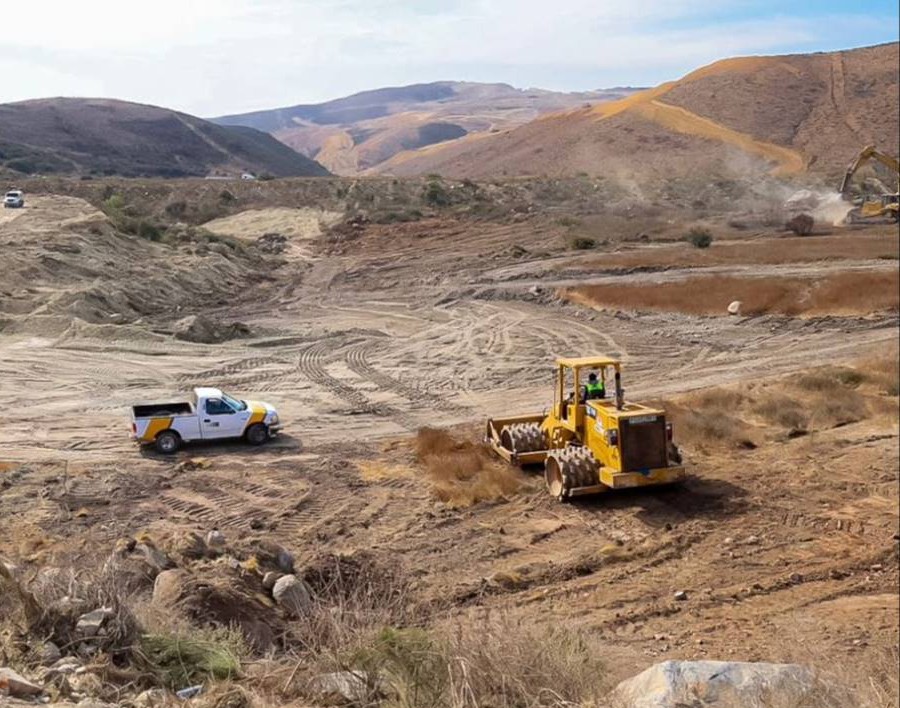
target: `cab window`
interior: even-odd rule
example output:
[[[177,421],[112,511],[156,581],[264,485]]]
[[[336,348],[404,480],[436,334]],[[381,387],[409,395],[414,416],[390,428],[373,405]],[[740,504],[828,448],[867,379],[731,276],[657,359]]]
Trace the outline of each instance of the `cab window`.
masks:
[[[215,415],[230,414],[235,413],[233,409],[226,401],[219,399],[207,399],[205,406],[206,412],[209,415]]]

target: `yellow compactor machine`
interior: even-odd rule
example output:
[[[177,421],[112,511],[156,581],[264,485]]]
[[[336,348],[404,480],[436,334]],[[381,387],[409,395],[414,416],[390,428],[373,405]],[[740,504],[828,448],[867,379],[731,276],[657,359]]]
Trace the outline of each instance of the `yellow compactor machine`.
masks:
[[[580,495],[595,494],[617,489],[669,484],[683,480],[685,473],[680,454],[674,443],[672,426],[661,409],[625,401],[621,380],[621,363],[616,358],[601,357],[558,358],[553,405],[549,413],[487,420],[486,441],[499,456],[512,464],[527,465],[543,464],[548,491],[561,502]],[[585,387],[590,373],[595,373],[603,394],[588,394]]]

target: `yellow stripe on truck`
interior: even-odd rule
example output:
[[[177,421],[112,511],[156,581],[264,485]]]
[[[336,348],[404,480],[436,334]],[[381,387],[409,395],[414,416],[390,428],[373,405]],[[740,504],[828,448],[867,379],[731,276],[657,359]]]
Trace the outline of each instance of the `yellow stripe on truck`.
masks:
[[[245,431],[249,429],[253,425],[259,423],[263,423],[268,412],[265,406],[250,403],[251,415],[245,427]]]
[[[146,429],[141,439],[145,442],[153,442],[159,433],[170,428],[173,420],[170,416],[169,418],[154,418],[150,420]]]

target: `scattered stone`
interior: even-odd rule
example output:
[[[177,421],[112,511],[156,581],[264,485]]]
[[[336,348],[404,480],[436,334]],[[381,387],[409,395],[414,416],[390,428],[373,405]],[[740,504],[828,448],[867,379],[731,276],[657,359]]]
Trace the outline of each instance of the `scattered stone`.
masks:
[[[185,700],[196,696],[203,692],[203,685],[196,685],[181,689],[176,692],[176,696],[180,699]]]
[[[272,594],[276,602],[280,606],[290,615],[299,616],[308,610],[312,601],[311,593],[306,583],[299,579],[294,575],[285,575],[277,580],[273,587]]]
[[[731,537],[726,537],[723,542],[724,545],[731,545],[734,543],[734,539]]]
[[[211,548],[221,548],[225,546],[226,542],[224,535],[218,529],[212,529],[206,536],[206,545]]]
[[[760,541],[759,537],[755,535],[751,535],[746,539],[745,543],[748,545],[755,545],[759,543]]]
[[[57,645],[48,641],[40,644],[36,649],[41,665],[46,666],[51,666],[62,658],[61,652]]]
[[[674,599],[677,601],[685,601],[689,598],[685,591],[676,591],[674,594]]]
[[[154,582],[152,597],[152,602],[163,605],[170,606],[175,604],[182,598],[187,580],[190,576],[186,571],[179,569],[171,569],[162,572],[157,576]]]
[[[175,564],[164,552],[157,548],[151,543],[145,542],[135,544],[134,551],[140,555],[142,560],[156,573],[160,572],[167,569],[173,568]]]
[[[281,548],[276,555],[276,563],[280,571],[286,574],[292,574],[294,571],[294,564],[295,562],[294,557],[290,552],[283,548]]]
[[[790,577],[790,581],[795,584],[800,583],[803,581],[803,577],[801,574],[797,573],[792,573]]]
[[[325,700],[346,702],[354,704],[368,704],[370,697],[369,680],[366,672],[354,671],[346,671],[320,675],[311,679],[310,688]]]
[[[736,300],[730,303],[727,308],[728,314],[733,315],[739,315],[741,311],[742,305],[742,301]]]
[[[267,590],[272,590],[277,582],[283,575],[282,573],[275,571],[268,571],[264,576],[262,581],[263,587]]]
[[[879,572],[883,570],[883,565],[881,564],[874,564],[870,566],[870,570],[874,572]]]
[[[26,679],[16,672],[9,668],[0,667],[0,691],[4,691],[10,696],[14,698],[27,698],[41,695],[43,691],[42,687]]]
[[[80,638],[85,639],[91,638],[97,636],[106,620],[114,615],[112,608],[102,607],[81,615],[77,621],[75,629],[76,633]]]
[[[613,703],[634,708],[669,708],[698,705],[698,697],[703,705],[725,708],[780,704],[781,698],[785,699],[785,705],[802,702],[803,696],[812,690],[813,674],[803,666],[788,664],[711,661],[665,661],[649,668],[640,674],[619,684],[612,693]]]

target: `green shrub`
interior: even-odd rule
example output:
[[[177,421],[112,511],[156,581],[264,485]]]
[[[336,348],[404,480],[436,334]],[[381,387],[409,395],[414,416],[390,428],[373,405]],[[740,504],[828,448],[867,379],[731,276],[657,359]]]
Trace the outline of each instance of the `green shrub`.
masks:
[[[233,631],[205,632],[206,638],[172,634],[150,634],[142,636],[139,643],[141,655],[149,670],[157,676],[160,682],[175,690],[211,679],[225,680],[236,677],[239,673],[240,639]]]
[[[595,248],[597,244],[595,240],[591,238],[580,236],[569,238],[568,244],[570,249],[577,250],[589,250]]]
[[[227,189],[222,191],[219,195],[219,200],[224,203],[231,203],[236,201],[236,196]]]
[[[137,222],[135,229],[135,235],[141,238],[152,241],[158,242],[162,239],[163,231],[155,224],[151,222],[143,220]]]
[[[430,181],[425,186],[423,190],[423,200],[429,205],[438,207],[447,206],[451,203],[449,192],[439,181]]]
[[[686,237],[687,241],[697,248],[707,248],[712,244],[713,240],[712,234],[708,229],[701,227],[693,227],[688,233]]]

